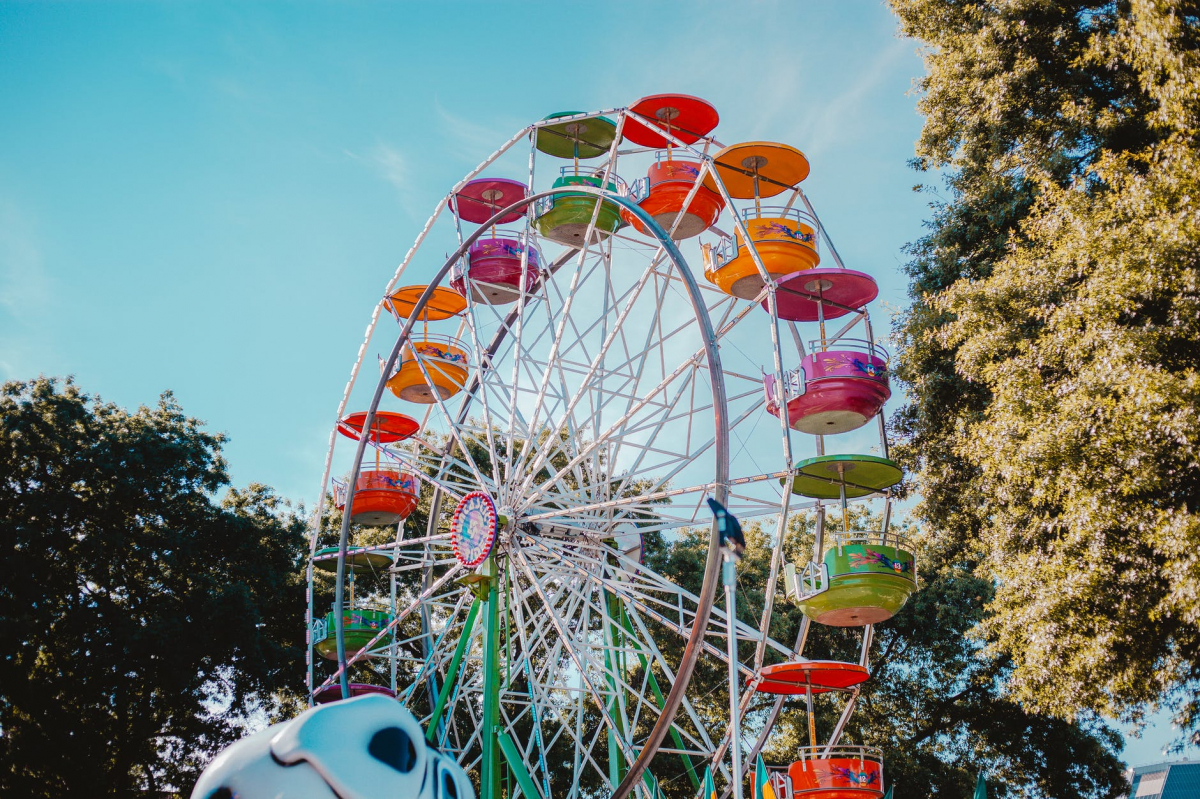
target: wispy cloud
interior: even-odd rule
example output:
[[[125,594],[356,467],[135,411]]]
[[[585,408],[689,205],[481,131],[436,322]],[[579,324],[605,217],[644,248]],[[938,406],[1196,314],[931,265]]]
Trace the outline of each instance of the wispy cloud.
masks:
[[[835,98],[811,110],[816,113],[804,115],[804,121],[795,131],[796,140],[807,142],[806,152],[817,153],[837,142],[846,140],[847,131],[861,130],[865,119],[870,116],[869,103],[870,95],[882,86],[906,58],[910,57],[913,49],[912,41],[895,39],[888,47],[884,48],[862,66],[853,82],[838,93]]]
[[[345,155],[357,162],[366,166],[379,178],[387,182],[395,189],[401,206],[408,215],[415,219],[419,214],[414,202],[413,177],[408,158],[398,149],[384,142],[377,142],[362,153],[344,150]]]
[[[0,343],[0,372],[7,378],[28,377],[30,370],[35,370],[33,351],[46,345],[32,329],[32,322],[49,313],[53,295],[53,285],[45,270],[42,251],[33,232],[33,223],[13,202],[0,198]]]
[[[212,78],[211,83],[213,88],[218,94],[238,100],[248,100],[253,99],[252,94],[243,81],[233,77],[227,76],[220,76]]]
[[[528,123],[513,119],[489,117],[491,124],[481,124],[477,121],[452,112],[435,97],[434,106],[446,138],[455,145],[450,149],[450,155],[459,155],[463,161],[473,166],[493,152]],[[524,178],[525,174],[516,172],[511,164],[502,160],[490,174],[507,177]]]

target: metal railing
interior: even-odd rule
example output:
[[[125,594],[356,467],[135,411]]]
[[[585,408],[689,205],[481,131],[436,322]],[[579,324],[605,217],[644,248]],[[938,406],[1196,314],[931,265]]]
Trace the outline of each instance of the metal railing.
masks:
[[[894,532],[870,531],[832,531],[826,530],[824,551],[835,549],[840,550],[851,544],[857,544],[894,547],[911,553],[915,551],[914,546],[911,541],[904,536]]]
[[[650,182],[648,177],[643,177],[635,180],[630,186],[628,192],[628,197],[636,203],[640,203],[649,197]]]
[[[799,747],[795,750],[798,755],[797,762],[808,762],[813,760],[848,759],[863,761],[870,761],[878,764],[882,767],[883,762],[882,751],[878,747],[858,745],[836,745],[831,747],[827,746],[817,746]]]
[[[779,406],[784,404],[805,394],[807,390],[807,378],[803,367],[792,370],[784,370],[782,381],[776,380],[773,375],[764,374],[764,383],[769,393],[769,399]]]
[[[655,159],[656,163],[682,161],[692,163],[699,165],[701,162],[701,157],[688,151],[677,147],[670,150],[664,149],[657,150],[655,153]]]
[[[779,766],[767,765],[767,770],[769,783],[773,788],[778,799],[792,799],[794,792],[787,766]]]
[[[799,571],[792,562],[786,563],[784,569],[785,594],[795,601],[805,601],[827,591],[829,587],[828,567],[824,564],[810,561]]]
[[[599,188],[603,188],[616,194],[628,196],[630,192],[630,188],[626,181],[619,176],[614,174],[609,175],[607,184],[602,184],[605,171],[603,167],[582,167],[577,168],[573,165],[568,165],[560,168],[560,178],[579,178],[578,184]],[[539,217],[552,210],[557,199],[572,199],[571,194],[557,194],[537,200],[534,205],[534,215]],[[555,187],[565,192],[570,192],[569,184],[563,186]],[[577,197],[590,197],[581,192]]]
[[[743,220],[748,222],[758,219],[790,219],[809,226],[815,230],[819,227],[819,223],[814,216],[805,210],[796,208],[790,208],[783,206],[767,206],[763,205],[756,207],[748,207],[739,211],[739,215]]]
[[[325,621],[324,616],[313,620],[312,624],[311,639],[311,646],[319,643],[329,637],[328,626]]]
[[[561,178],[579,177],[597,181],[589,184],[597,187],[601,185],[600,181],[605,177],[605,167],[581,167],[577,168],[573,165],[561,166],[559,172]],[[608,180],[609,190],[622,194],[628,193],[628,187],[625,181],[618,175],[609,173]]]
[[[890,352],[880,344],[865,339],[851,338],[837,338],[835,339],[812,339],[807,342],[809,352],[813,353],[834,350],[843,350],[861,352],[883,360],[886,367],[890,362]]]

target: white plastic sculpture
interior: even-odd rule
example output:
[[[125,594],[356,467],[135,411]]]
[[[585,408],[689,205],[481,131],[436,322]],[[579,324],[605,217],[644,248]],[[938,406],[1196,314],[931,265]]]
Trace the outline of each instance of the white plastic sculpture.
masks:
[[[294,719],[267,728],[228,747],[211,762],[193,789],[192,799],[329,799],[333,796],[350,799],[475,799],[473,787],[460,766],[425,743],[424,732],[414,717],[396,701],[380,695],[367,695],[311,708]]]

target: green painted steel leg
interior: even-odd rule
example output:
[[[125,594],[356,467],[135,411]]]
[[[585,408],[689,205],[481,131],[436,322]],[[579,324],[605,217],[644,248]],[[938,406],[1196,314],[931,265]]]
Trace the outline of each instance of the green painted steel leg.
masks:
[[[481,799],[501,799],[501,783],[500,754],[496,734],[499,723],[499,692],[501,684],[499,669],[499,648],[501,635],[499,613],[499,588],[495,558],[489,559],[487,571],[489,582],[486,615],[484,663],[484,688],[483,727],[481,737],[483,752],[481,774]]]
[[[448,700],[454,689],[460,665],[468,645],[481,602],[477,599],[472,602],[462,633],[458,642],[447,673],[447,679],[440,693],[426,732],[426,738],[429,743],[434,743],[437,729]]]
[[[628,639],[633,645],[641,666],[648,676],[648,682],[655,697],[660,711],[664,703],[664,697],[647,657],[643,654],[634,634],[632,624],[624,607],[621,607],[621,614],[622,623],[628,635]],[[695,790],[700,790],[700,781],[689,756],[681,754],[680,758],[685,766]],[[681,750],[685,749],[681,734],[673,724],[669,730],[677,749]]]
[[[608,712],[616,731],[610,728],[608,734],[608,754],[610,778],[613,785],[617,785],[624,777],[627,771],[625,756],[617,742],[616,733],[625,734],[624,719],[618,713],[620,706],[615,695],[608,706]],[[625,644],[623,625],[628,629],[628,620],[625,613],[624,607],[616,596],[605,592],[605,625],[608,648],[619,649]],[[606,651],[606,666],[610,675],[615,673],[626,674],[623,652]],[[651,797],[657,797],[657,782],[650,770],[646,769],[643,774],[643,779]],[[611,676],[607,679],[615,694],[619,689],[615,677]],[[636,641],[630,633],[629,641],[637,648]],[[644,665],[646,660],[639,652],[639,658]],[[659,700],[661,708],[662,699],[660,694]]]
[[[500,732],[497,738],[502,752],[510,770],[515,776],[522,793],[529,799],[542,799],[541,795],[525,766],[518,749],[507,732]]]
[[[613,616],[620,612],[613,596],[606,591],[604,595],[605,602],[604,635],[607,645],[605,649],[605,661],[608,684],[614,695],[607,704],[606,711],[613,723],[609,728],[607,733],[609,778],[612,785],[616,786],[623,780],[626,770],[624,759],[617,738],[617,733],[624,734],[623,721],[618,714],[619,704],[616,694],[619,688],[614,675],[621,665],[619,661],[619,653],[613,651],[618,645],[618,638],[620,634]]]

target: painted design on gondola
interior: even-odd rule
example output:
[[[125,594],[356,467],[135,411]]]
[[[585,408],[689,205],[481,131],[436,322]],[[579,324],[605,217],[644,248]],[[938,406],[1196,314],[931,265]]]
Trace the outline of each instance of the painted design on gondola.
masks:
[[[831,372],[839,367],[845,366],[847,361],[846,357],[839,355],[822,355],[819,359],[819,366],[823,372]]]
[[[766,238],[769,236],[781,236],[802,243],[810,244],[815,242],[815,234],[811,233],[807,233],[798,229],[794,230],[786,225],[777,222],[755,225],[755,235],[759,238]]]
[[[886,366],[863,361],[855,357],[851,363],[855,368],[871,377],[880,378],[886,376],[887,372]]]
[[[476,255],[485,257],[490,256],[506,255],[519,258],[522,254],[522,249],[518,243],[512,242],[490,242],[480,245]]]
[[[850,553],[850,567],[855,568],[877,566],[881,566],[899,573],[909,573],[913,567],[911,561],[902,559],[892,559],[880,552],[864,548],[864,553]]]
[[[668,163],[664,168],[667,177],[672,178],[681,175],[685,175],[695,178],[699,176],[699,168],[695,165],[683,163]]]
[[[394,478],[383,476],[382,481],[390,487],[411,493],[414,489],[414,479],[407,477]]]
[[[827,771],[823,769],[816,769],[816,773],[819,779],[834,782],[843,781],[854,787],[870,787],[878,784],[880,777],[878,770],[856,772],[850,768],[833,766]]]
[[[415,350],[420,355],[429,356],[450,362],[456,362],[465,363],[466,359],[465,355],[448,350],[445,350],[433,344],[424,343],[416,345]]]

